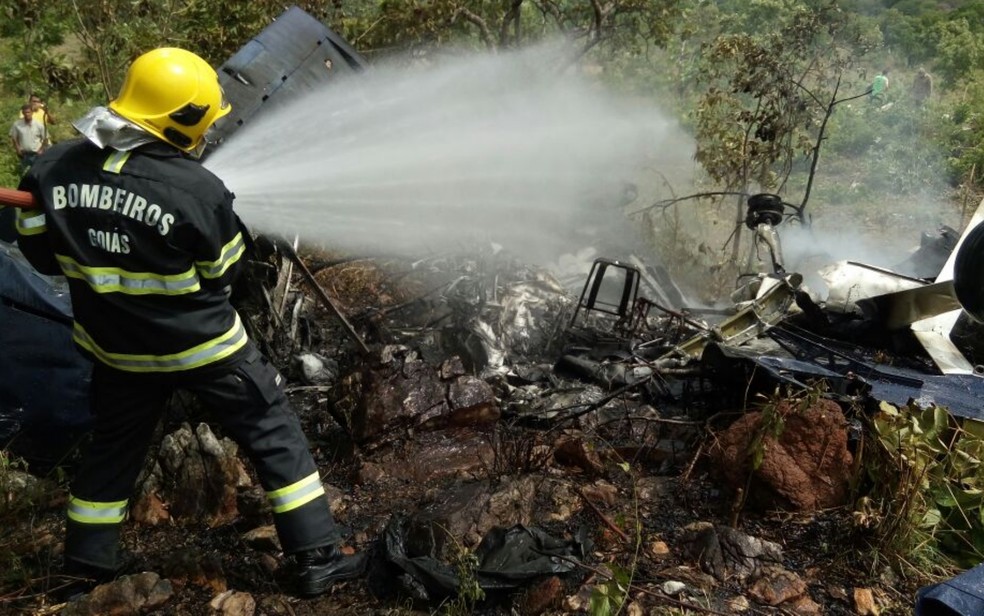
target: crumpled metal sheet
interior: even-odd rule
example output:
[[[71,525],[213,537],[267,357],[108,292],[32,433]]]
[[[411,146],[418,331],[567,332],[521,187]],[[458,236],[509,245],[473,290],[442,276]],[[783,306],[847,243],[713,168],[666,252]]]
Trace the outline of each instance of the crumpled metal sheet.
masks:
[[[818,270],[829,290],[823,307],[834,312],[862,314],[862,309],[858,306],[857,301],[900,291],[917,288],[926,285],[925,281],[917,279],[884,269],[851,261],[840,261]]]
[[[517,283],[507,287],[505,294],[501,301],[502,308],[497,321],[503,345],[511,354],[524,358],[541,355],[556,338],[566,319],[562,316],[573,306],[573,301],[560,284],[544,276],[540,276],[536,280]]]
[[[779,382],[783,382],[799,387],[805,387],[809,382],[821,379],[827,382],[833,394],[848,397],[862,394],[897,405],[904,405],[911,401],[923,408],[933,405],[943,406],[955,417],[984,420],[984,379],[974,375],[931,374],[919,369],[875,362],[859,348],[841,342],[835,346],[828,341],[801,331],[794,332],[784,326],[769,330],[769,336],[780,343],[783,352],[752,352],[742,348],[717,345],[717,350],[725,356],[750,362]]]
[[[713,327],[710,331],[699,334],[678,345],[657,360],[657,365],[664,369],[694,360],[699,359],[706,345],[713,340],[737,346],[759,336],[787,316],[795,307],[795,292],[802,280],[801,276],[796,274],[780,277],[770,277],[763,280],[755,300],[745,303],[738,313]]]

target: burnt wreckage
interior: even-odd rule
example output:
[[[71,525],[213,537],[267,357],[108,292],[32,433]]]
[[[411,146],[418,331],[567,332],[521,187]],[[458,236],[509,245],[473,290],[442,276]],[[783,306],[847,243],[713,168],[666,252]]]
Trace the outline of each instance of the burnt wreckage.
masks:
[[[984,203],[961,236],[948,226],[922,235],[919,248],[891,270],[845,260],[826,265],[818,272],[828,292],[824,298],[806,287],[803,274],[786,270],[778,231],[788,208],[777,195],[761,194],[749,197],[745,224],[751,231],[753,245],[731,298],[734,304],[724,309],[690,308],[665,271],[638,261],[595,260],[569,323],[572,343],[560,363],[595,379],[611,381],[616,373],[625,382],[660,378],[663,393],[711,387],[728,401],[758,389],[774,391],[777,384],[803,389],[823,382],[827,397],[843,402],[940,405],[958,418],[984,419],[984,380],[982,374],[980,273],[984,212]],[[599,330],[608,332],[608,356],[599,355]]]

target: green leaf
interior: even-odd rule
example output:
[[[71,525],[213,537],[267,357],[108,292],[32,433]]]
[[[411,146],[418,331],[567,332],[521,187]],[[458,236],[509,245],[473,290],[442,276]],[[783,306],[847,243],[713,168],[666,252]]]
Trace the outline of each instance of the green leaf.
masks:
[[[595,587],[592,593],[589,604],[589,612],[590,616],[610,616],[612,612],[610,599],[607,594],[607,585],[600,585]]]

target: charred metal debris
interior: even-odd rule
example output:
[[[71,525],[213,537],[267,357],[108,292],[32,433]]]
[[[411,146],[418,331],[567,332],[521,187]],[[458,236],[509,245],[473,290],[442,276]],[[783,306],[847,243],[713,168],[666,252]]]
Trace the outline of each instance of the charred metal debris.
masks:
[[[850,261],[832,262],[817,272],[827,289],[824,296],[804,285],[804,275],[786,269],[779,232],[784,219],[783,202],[772,194],[750,197],[746,222],[754,244],[727,305],[694,306],[663,267],[637,259],[595,259],[581,280],[565,280],[491,250],[482,254],[433,256],[415,261],[339,258],[313,252],[301,260],[287,242],[261,242],[268,279],[260,288],[264,310],[252,312],[251,323],[273,356],[292,359],[309,388],[339,377],[340,354],[353,353],[364,360],[363,372],[392,364],[394,356],[439,366],[455,357],[463,372],[491,384],[504,418],[543,427],[601,423],[641,415],[695,419],[722,409],[744,408],[755,393],[818,387],[833,400],[867,407],[880,401],[942,405],[959,417],[979,418],[984,397],[975,338],[976,322],[962,311],[953,294],[953,262],[959,235],[950,227],[922,235],[919,248],[895,268],[887,269]],[[290,286],[292,266],[303,271],[301,287]],[[310,302],[322,305],[322,312],[301,309]],[[327,311],[331,319],[313,319]]]

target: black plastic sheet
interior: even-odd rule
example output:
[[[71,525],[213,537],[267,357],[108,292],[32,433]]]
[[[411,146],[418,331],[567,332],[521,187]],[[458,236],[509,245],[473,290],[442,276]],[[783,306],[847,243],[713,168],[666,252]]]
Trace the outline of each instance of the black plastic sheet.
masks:
[[[568,540],[556,538],[538,528],[516,525],[509,528],[494,528],[487,533],[473,553],[478,565],[467,573],[488,597],[510,592],[549,576],[562,576],[576,571],[590,546],[584,535]],[[418,601],[433,602],[456,596],[462,583],[460,567],[440,560],[429,549],[415,550],[410,539],[411,522],[406,516],[398,515],[392,518],[387,526],[370,563],[368,586],[374,595],[385,597],[400,594],[407,595]]]

